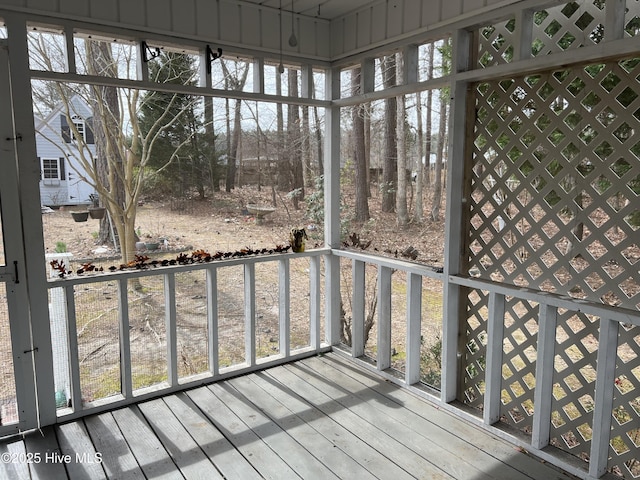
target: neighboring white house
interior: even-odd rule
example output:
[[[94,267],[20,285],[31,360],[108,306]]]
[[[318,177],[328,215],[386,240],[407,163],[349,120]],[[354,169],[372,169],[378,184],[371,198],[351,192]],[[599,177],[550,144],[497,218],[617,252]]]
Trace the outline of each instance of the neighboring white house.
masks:
[[[40,187],[41,205],[46,206],[55,206],[85,204],[90,202],[89,195],[95,193],[95,189],[81,177],[87,177],[86,172],[79,160],[78,140],[69,125],[65,111],[65,105],[61,102],[45,119],[35,118],[37,156],[40,164]],[[83,137],[84,143],[83,147],[91,152],[91,157],[95,156],[95,143],[92,127],[92,111],[85,101],[79,96],[73,96],[69,102],[69,109],[71,113],[71,119],[79,135]]]

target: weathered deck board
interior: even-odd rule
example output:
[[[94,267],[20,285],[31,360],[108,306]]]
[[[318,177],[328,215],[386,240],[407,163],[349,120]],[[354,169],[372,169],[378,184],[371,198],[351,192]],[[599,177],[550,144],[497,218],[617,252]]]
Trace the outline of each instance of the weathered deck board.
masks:
[[[288,394],[278,395],[283,391],[274,387],[267,382],[261,381],[257,376],[253,378],[245,376],[234,379],[230,382],[236,389],[246,397],[251,399],[261,411],[275,422],[326,466],[339,477],[344,478],[352,477],[361,480],[372,480],[377,478],[335,444],[330,438],[335,435],[336,425],[318,413],[309,422],[305,421],[303,411],[301,416],[294,412],[296,403],[301,404],[305,411],[311,407],[291,398]],[[328,432],[328,437],[323,435],[323,432]],[[320,427],[318,423],[325,423]]]
[[[421,478],[454,480],[569,479],[573,478],[425,401],[336,354],[329,354],[153,400],[46,429],[28,435],[23,439],[0,440],[0,453],[39,455],[43,460],[46,453],[71,456],[72,462],[0,463],[0,479],[45,478],[95,479],[222,478],[243,480],[264,478],[283,479],[400,479]]]
[[[415,454],[398,439],[393,438],[384,431],[376,428],[336,401],[324,391],[331,387],[327,384],[315,386],[307,382],[299,376],[298,372],[284,368],[269,373],[284,385],[290,386],[292,390],[304,397],[308,402],[348,430],[356,437],[368,446],[366,456],[377,462],[375,470],[383,478],[405,479],[419,478],[425,470],[436,475],[437,468],[424,459]]]
[[[143,472],[147,478],[156,478],[181,480],[183,477],[160,440],[156,437],[137,406],[115,410],[112,414],[130,449]]]
[[[158,399],[138,405],[140,409],[158,438],[186,479],[219,479],[223,478],[215,467],[200,448],[162,399]]]
[[[128,480],[142,480],[145,478],[133,454],[129,448],[116,422],[111,413],[106,413],[99,415],[91,416],[85,419],[85,423],[89,434],[95,447],[95,451],[102,453],[102,465],[106,473],[108,478],[120,478]]]
[[[319,461],[306,449],[278,425],[260,411],[250,400],[243,396],[228,383],[216,384],[209,387],[219,399],[225,403],[238,417],[242,419],[249,428],[302,478],[328,479],[337,479],[337,477]]]
[[[0,455],[3,455],[3,460],[0,464],[0,478],[12,479],[15,478],[29,478],[29,468],[27,463],[22,460],[26,454],[25,445],[23,441],[17,440],[12,440],[4,443],[0,443]]]
[[[317,357],[289,366],[293,369],[310,370],[330,381],[339,381],[341,386],[354,393],[358,398],[367,399],[372,397],[371,410],[364,410],[356,405],[356,411],[373,421],[382,421],[386,426],[386,430],[402,436],[410,447],[427,456],[430,452],[440,459],[440,465],[458,478],[487,478],[503,480],[510,480],[534,478],[544,478],[535,473],[540,468],[540,475],[547,474],[545,466],[538,461],[517,451],[511,446],[492,441],[493,455],[482,448],[483,440],[489,446],[487,434],[470,426],[464,430],[464,436],[454,433],[456,428],[450,428],[453,420],[459,428],[465,423],[443,411],[428,412],[429,417],[438,412],[438,425],[425,418],[429,408],[427,404],[405,391],[401,401],[385,396],[380,390],[396,390],[393,386],[381,379],[349,367],[334,357],[330,362]],[[406,410],[405,403],[411,396],[414,400],[417,411]],[[495,454],[501,457],[498,464]],[[396,422],[388,422],[391,418]]]
[[[209,419],[227,438],[264,478],[280,479],[284,480],[298,478],[297,474],[272,450],[228,407],[206,386],[198,389],[188,392],[189,397],[202,409]]]
[[[106,475],[101,460],[101,454],[96,451],[87,432],[83,422],[75,422],[62,425],[57,429],[58,442],[62,453],[71,457],[72,461],[66,465],[68,476],[75,479],[98,480],[106,479]]]
[[[32,454],[29,465],[31,480],[46,480],[52,478],[62,478],[65,474],[65,470],[64,461],[61,457],[61,453],[53,427],[47,427],[42,429],[42,433],[36,433],[25,438],[25,447],[27,454]]]
[[[164,398],[165,402],[178,418],[205,454],[216,466],[226,479],[239,479],[256,480],[261,478],[257,471],[252,466],[217,428],[213,425],[203,412],[193,402],[184,392]]]
[[[428,403],[403,389],[399,388],[375,375],[355,366],[347,360],[337,355],[330,358],[324,357],[317,357],[309,362],[300,362],[304,364],[314,364],[316,359],[323,361],[328,367],[335,368],[341,381],[349,376],[378,392],[386,398],[401,405],[406,414],[402,416],[406,420],[410,420],[408,428],[417,428],[421,431],[439,429],[456,438],[447,441],[446,446],[463,443],[469,444],[469,440],[473,438],[473,445],[479,453],[491,457],[486,460],[492,465],[490,470],[495,471],[496,465],[504,464],[524,474],[525,478],[572,479],[571,475],[564,475],[556,469],[549,470],[548,466],[537,459],[521,452],[505,442],[497,441],[491,436],[484,433],[478,434],[479,430],[472,425]],[[406,412],[416,413],[420,418],[416,418]],[[335,374],[329,377],[336,378]],[[323,371],[328,374],[328,370]]]
[[[495,470],[495,459],[472,444],[445,430],[436,427],[418,414],[399,409],[402,405],[392,401],[375,390],[319,359],[315,358],[308,362],[302,362],[290,368],[305,371],[304,378],[308,378],[314,374],[321,375],[324,379],[334,382],[339,380],[341,387],[353,393],[355,398],[347,397],[340,402],[371,423],[376,423],[391,435],[404,440],[408,446],[418,454],[427,457],[434,454],[439,460],[439,466],[456,477],[463,478],[508,480],[527,479],[531,477],[507,465],[499,470]],[[345,396],[338,391],[339,398]]]

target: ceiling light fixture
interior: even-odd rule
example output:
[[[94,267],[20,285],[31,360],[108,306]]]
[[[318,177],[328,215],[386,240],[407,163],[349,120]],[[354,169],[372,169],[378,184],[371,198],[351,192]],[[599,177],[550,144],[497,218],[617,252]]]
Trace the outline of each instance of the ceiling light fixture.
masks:
[[[296,47],[298,43],[294,30],[294,11],[293,6],[294,0],[292,0],[291,7],[291,34],[289,38],[288,42],[291,47]]]
[[[279,33],[280,41],[279,39],[280,47],[280,63],[278,67],[278,72],[281,74],[285,73],[284,72],[283,58],[283,53],[282,38],[283,34],[282,21],[282,0],[280,0],[279,15]]]

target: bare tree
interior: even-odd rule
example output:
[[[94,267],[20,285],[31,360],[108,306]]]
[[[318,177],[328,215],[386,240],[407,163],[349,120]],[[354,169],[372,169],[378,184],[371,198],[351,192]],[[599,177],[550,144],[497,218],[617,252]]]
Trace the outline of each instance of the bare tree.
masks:
[[[241,112],[242,102],[239,98],[234,101],[233,124],[233,130],[230,129],[231,121],[230,112],[230,108],[227,107],[227,134],[228,148],[227,169],[225,191],[230,192],[235,186],[235,180],[238,158],[239,147],[241,139]],[[225,88],[231,90],[241,91],[246,83],[249,70],[249,62],[221,60],[221,65],[224,76]],[[230,68],[229,63],[236,69],[232,72]]]
[[[407,200],[407,147],[406,124],[406,96],[398,96],[396,103],[397,105],[396,129],[397,139],[397,182],[396,205],[397,223],[400,228],[406,228],[409,222]],[[400,78],[404,67],[401,54],[396,54],[396,73],[398,78]]]
[[[117,121],[120,117],[120,107],[117,88],[108,86],[93,86],[91,98],[93,111],[96,112],[104,109],[102,114],[94,116],[93,121],[96,149],[96,160],[95,165],[97,178],[101,185],[110,185],[111,196],[116,204],[125,205],[124,185],[123,181],[124,177],[122,151],[116,143],[117,137],[106,133],[117,131],[119,126]],[[105,42],[87,42],[87,62],[89,74],[97,75],[117,76],[116,65],[109,45]],[[111,220],[108,215],[101,219],[99,232],[97,240],[100,244],[112,244]],[[116,161],[109,161],[110,157]],[[103,104],[99,104],[100,100]]]
[[[359,104],[351,108],[354,139],[355,181],[355,197],[356,201],[355,210],[355,222],[365,222],[369,220],[370,214],[368,204],[368,185],[367,164],[365,144],[365,104]],[[351,82],[352,92],[354,96],[360,93],[361,68],[356,68],[351,71]]]
[[[181,112],[173,116],[166,112],[157,118],[145,134],[141,131],[138,114],[144,99],[138,89],[110,89],[80,84],[71,86],[58,82],[51,82],[61,103],[62,113],[66,120],[66,135],[72,138],[72,142],[59,141],[62,139],[44,137],[59,148],[62,155],[68,160],[72,157],[82,168],[75,169],[75,162],[67,162],[80,179],[93,186],[110,215],[113,226],[117,234],[122,258],[126,264],[134,259],[136,238],[135,225],[138,203],[145,183],[150,177],[158,174],[160,170],[153,171],[147,168],[153,152],[154,143],[162,132],[181,119]],[[85,68],[113,69],[118,62],[131,63],[134,49],[124,50],[123,57],[114,58],[113,49],[126,47],[113,45],[99,46],[101,42],[86,38],[84,46],[86,55],[98,56],[98,58],[86,58]],[[94,106],[94,128],[100,127],[101,131],[96,133],[104,143],[98,152],[102,157],[100,163],[84,138],[84,133],[79,130],[78,124],[73,121],[78,114],[74,97],[81,97],[86,104]],[[45,58],[54,50],[41,42],[43,37],[31,38],[31,50]],[[182,145],[178,145],[165,165],[171,164]],[[57,45],[58,50],[64,52],[63,45]],[[37,103],[33,110],[38,111]],[[176,100],[176,94],[170,103]],[[118,108],[113,107],[117,102]],[[128,66],[123,67],[128,71]]]
[[[418,223],[422,223],[424,219],[424,208],[423,204],[424,188],[430,186],[430,180],[432,141],[432,123],[431,116],[433,100],[433,90],[427,90],[426,107],[426,121],[423,128],[423,113],[422,96],[420,92],[416,93],[418,144],[418,150],[419,164],[417,168],[416,189],[416,206],[414,214],[414,221]],[[427,50],[427,79],[433,78],[434,68],[434,48],[433,44],[429,44]]]
[[[288,141],[287,155],[289,166],[291,172],[290,176],[291,184],[289,188],[292,192],[292,200],[295,209],[299,210],[299,201],[304,199],[305,189],[303,171],[302,148],[302,140],[299,107],[296,105],[288,105],[287,137]],[[298,71],[292,68],[288,70],[288,94],[293,97],[298,97]]]
[[[447,103],[441,100],[440,105],[440,115],[439,130],[436,157],[434,176],[434,187],[431,214],[432,220],[437,221],[439,218],[441,201],[442,199],[442,177],[444,157],[447,124]]]
[[[395,96],[384,100],[385,108],[385,113],[384,134],[385,142],[383,163],[382,190],[382,212],[393,212],[395,207],[396,202],[395,197],[397,185],[397,137],[396,133],[397,119],[397,102]],[[395,55],[394,54],[383,57],[381,64],[384,89],[394,87],[396,80],[396,64]]]

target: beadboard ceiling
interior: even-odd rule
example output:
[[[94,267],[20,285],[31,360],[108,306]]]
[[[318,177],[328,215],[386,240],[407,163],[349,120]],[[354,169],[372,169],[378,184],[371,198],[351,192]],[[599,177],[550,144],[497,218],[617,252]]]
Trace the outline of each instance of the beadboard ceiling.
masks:
[[[276,9],[282,9],[288,12],[294,11],[295,14],[324,19],[331,20],[360,9],[365,6],[379,3],[379,0],[243,0],[241,1]]]

